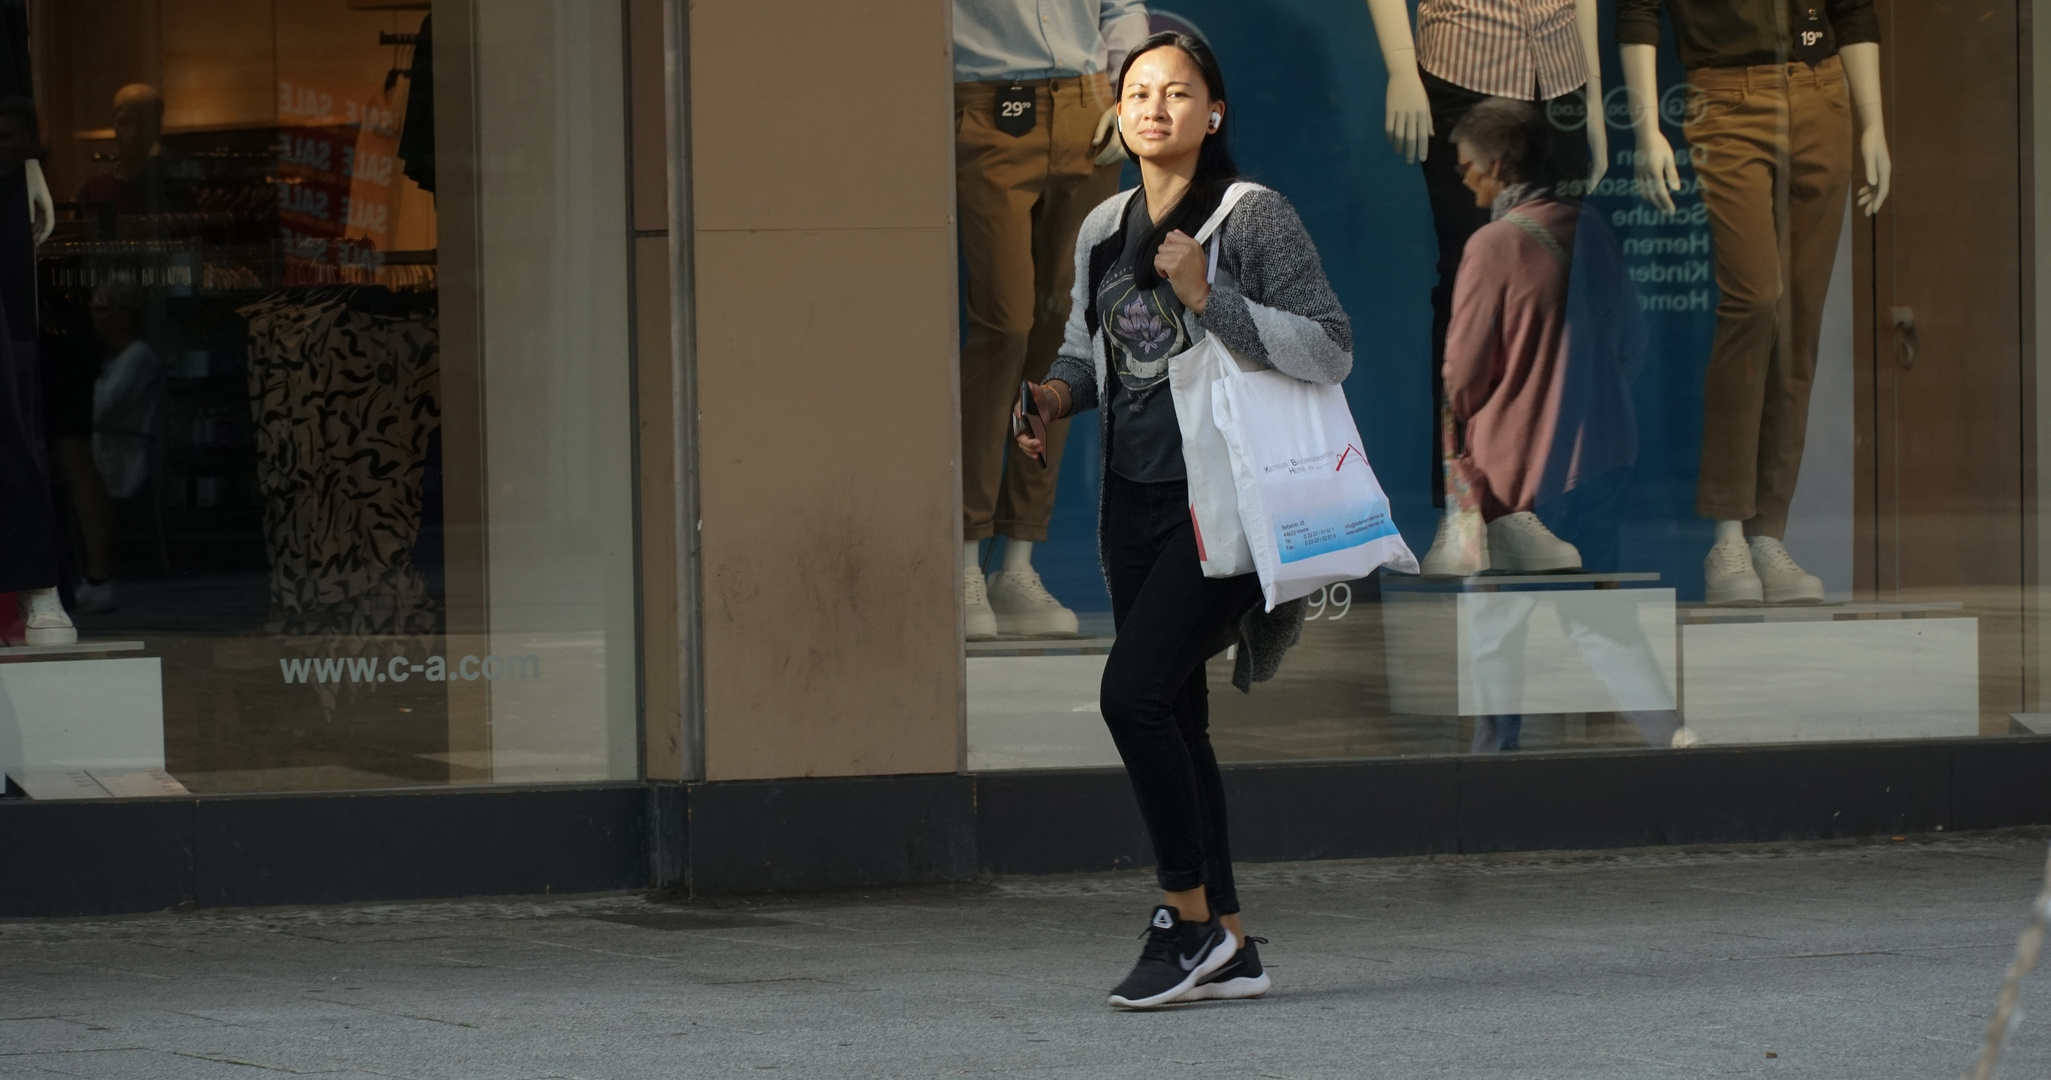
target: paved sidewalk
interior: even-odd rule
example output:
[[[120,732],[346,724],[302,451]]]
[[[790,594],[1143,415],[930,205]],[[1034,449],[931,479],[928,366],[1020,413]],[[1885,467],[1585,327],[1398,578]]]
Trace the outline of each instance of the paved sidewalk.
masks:
[[[167,914],[127,919],[0,923],[0,1076],[174,1079],[300,1075],[428,1078],[855,1077],[1521,1077],[1649,1078],[1731,1074],[1953,1080],[1965,1074],[2044,865],[2045,833],[1725,849],[1248,866],[1241,892],[1277,986],[1268,999],[1120,1015],[1103,998],[1136,955],[1151,896],[1143,873],[1007,880],[964,887],[737,903],[658,904],[634,897]],[[2040,971],[2024,992],[2025,1018],[2003,1076],[2051,1077],[2051,971]]]

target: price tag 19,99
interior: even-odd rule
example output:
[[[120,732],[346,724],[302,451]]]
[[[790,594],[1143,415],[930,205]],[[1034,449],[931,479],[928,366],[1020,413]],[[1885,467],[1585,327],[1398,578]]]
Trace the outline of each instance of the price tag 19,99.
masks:
[[[1820,0],[1808,0],[1790,5],[1792,44],[1792,59],[1802,61],[1813,67],[1819,66],[1830,54],[1830,28],[1823,12],[1819,10]]]

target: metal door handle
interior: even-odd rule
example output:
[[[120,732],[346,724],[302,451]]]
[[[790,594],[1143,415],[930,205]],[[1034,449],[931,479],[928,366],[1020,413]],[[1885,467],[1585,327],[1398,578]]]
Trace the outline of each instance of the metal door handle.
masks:
[[[1917,358],[1917,341],[1915,329],[1915,317],[1912,309],[1904,306],[1890,307],[1891,325],[1899,334],[1898,347],[1899,365],[1904,369],[1913,368]]]

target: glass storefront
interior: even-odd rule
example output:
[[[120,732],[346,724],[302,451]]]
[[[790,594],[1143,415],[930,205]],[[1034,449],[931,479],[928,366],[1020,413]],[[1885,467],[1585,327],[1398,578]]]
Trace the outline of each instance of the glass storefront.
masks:
[[[12,375],[0,563],[21,604],[0,604],[0,771],[35,798],[635,779],[639,776],[626,110],[621,6],[558,0],[61,0],[0,5],[14,60],[4,103],[25,158],[10,190],[47,188],[51,232],[37,244],[25,219],[0,227]],[[79,644],[47,609],[61,599]],[[47,529],[24,525],[44,505]]]
[[[1278,676],[1245,695],[1232,690],[1233,652],[1209,662],[1211,739],[1225,762],[1650,748],[2044,733],[2036,635],[2034,362],[2025,326],[2016,24],[1985,20],[1969,31],[1903,4],[1784,5],[1694,4],[1676,0],[1603,4],[1592,49],[1575,21],[1597,5],[1296,0],[1262,3],[1101,3],[1098,34],[1052,71],[965,67],[958,23],[956,115],[964,265],[964,410],[1008,356],[993,335],[1008,253],[976,237],[987,186],[1025,191],[988,148],[1039,139],[1074,189],[1130,190],[1139,178],[1096,123],[1130,32],[1186,31],[1212,46],[1228,84],[1231,151],[1244,175],[1287,196],[1301,217],[1353,327],[1353,368],[1343,387],[1372,466],[1423,574],[1383,572],[1319,589]],[[1009,431],[965,422],[968,750],[970,770],[1117,765],[1097,696],[1115,631],[1097,553],[1102,429],[1094,412],[1075,420],[1050,477],[1013,453],[1007,469],[977,469]],[[1037,92],[1040,132],[1015,137],[981,112]],[[1026,319],[1023,377],[1040,378],[1061,337]],[[1391,127],[1427,113],[1435,130],[1421,164]],[[995,57],[1001,30],[975,23],[974,57]],[[1053,187],[1019,203],[1049,218],[1062,208]]]
[[[1904,4],[1765,5],[1736,0],[1373,0],[982,2],[955,14],[950,152],[902,163],[939,136],[939,116],[895,112],[839,149],[869,189],[849,206],[809,203],[718,56],[698,56],[697,151],[641,142],[691,137],[690,76],[635,36],[686,5],[525,0],[0,0],[0,197],[34,209],[0,219],[1,385],[0,760],[10,796],[91,797],[944,770],[955,750],[968,772],[1119,764],[1098,703],[1116,627],[1098,556],[1104,431],[1095,411],[1060,425],[1045,467],[1011,449],[1010,404],[1059,351],[1083,216],[1139,179],[1110,115],[1123,51],[1164,29],[1208,41],[1229,84],[1229,145],[1242,173],[1294,206],[1352,329],[1344,401],[1418,574],[1392,568],[1316,588],[1277,677],[1236,693],[1236,646],[1208,661],[1211,737],[1229,763],[2051,733],[2038,581],[2044,540],[2033,278],[2031,116],[2016,23],[1957,24]],[[950,268],[960,281],[961,415],[931,402],[894,417],[925,473],[886,459],[805,479],[930,493],[897,510],[944,512],[943,445],[960,447],[966,687],[960,743],[948,741],[951,641],[924,517],[885,586],[863,577],[887,544],[786,492],[762,426],[803,417],[792,455],[845,452],[818,428],[877,421],[811,383],[849,376],[864,393],[954,364],[920,337],[902,372],[863,359],[902,326],[833,337],[856,303],[813,258],[945,306]],[[703,25],[725,47],[774,37],[737,13]],[[941,27],[908,15],[859,28],[901,42]],[[711,694],[649,661],[693,671],[704,616]],[[1700,8],[1767,22],[1699,33]],[[928,697],[898,697],[894,663],[916,667]],[[659,711],[668,765],[643,768]],[[704,326],[708,397],[689,380]],[[953,221],[925,202],[951,180]],[[1134,370],[1122,392],[1170,396]],[[689,237],[659,228],[671,196]]]

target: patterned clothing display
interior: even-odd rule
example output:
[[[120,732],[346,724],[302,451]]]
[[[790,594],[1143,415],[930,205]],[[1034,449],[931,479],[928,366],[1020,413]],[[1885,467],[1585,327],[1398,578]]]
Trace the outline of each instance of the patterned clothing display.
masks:
[[[436,630],[437,605],[411,556],[421,523],[423,466],[430,433],[439,425],[437,333],[433,315],[408,313],[391,293],[376,288],[283,294],[240,309],[249,323],[249,379],[271,580],[271,630],[278,633],[404,634]]]
[[[1416,11],[1418,66],[1446,81],[1483,94],[1530,100],[1558,97],[1587,83],[1588,77],[1572,0],[1422,0]]]

